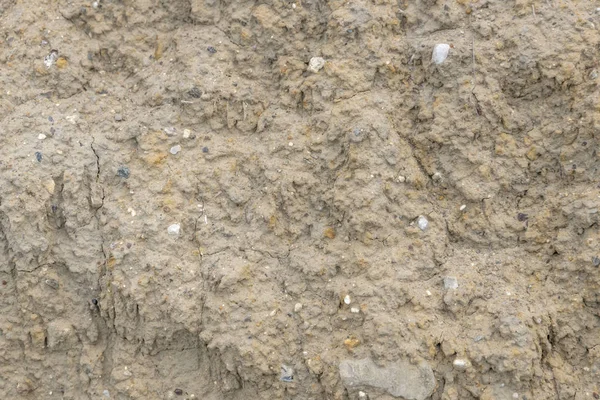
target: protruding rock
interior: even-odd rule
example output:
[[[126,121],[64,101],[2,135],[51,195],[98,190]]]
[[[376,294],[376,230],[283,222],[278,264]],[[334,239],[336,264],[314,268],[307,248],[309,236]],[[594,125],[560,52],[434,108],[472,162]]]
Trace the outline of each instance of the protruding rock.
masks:
[[[425,400],[432,394],[436,386],[436,382],[431,367],[425,361],[418,365],[414,365],[407,361],[403,360],[399,360],[384,367],[377,366],[372,360],[367,358],[362,360],[343,360],[339,365],[340,375],[344,385],[348,388],[372,387],[382,389],[386,391],[394,397],[401,397],[407,400]]]

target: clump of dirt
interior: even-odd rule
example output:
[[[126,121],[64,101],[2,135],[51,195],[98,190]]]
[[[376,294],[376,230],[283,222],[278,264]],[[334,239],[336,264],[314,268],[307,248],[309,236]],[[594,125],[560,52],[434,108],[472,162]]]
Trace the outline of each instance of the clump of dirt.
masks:
[[[0,0],[0,392],[9,399],[445,399],[599,399],[600,349],[599,96],[600,12],[592,3],[561,0],[273,1],[180,0],[123,2],[102,0],[92,2]]]

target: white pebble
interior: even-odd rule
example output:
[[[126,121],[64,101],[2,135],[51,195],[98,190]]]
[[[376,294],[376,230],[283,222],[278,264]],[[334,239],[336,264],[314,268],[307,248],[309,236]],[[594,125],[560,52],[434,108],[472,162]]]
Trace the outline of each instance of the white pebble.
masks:
[[[367,397],[366,393],[361,391],[360,390],[358,394],[360,399],[366,399]]]
[[[404,176],[398,176],[397,179],[398,182],[402,183],[406,182],[406,177]]]
[[[190,137],[191,133],[192,132],[188,129],[184,129],[183,132],[183,138],[187,138],[186,139]]]
[[[517,399],[519,398],[519,394],[516,392],[512,394],[512,398]]]
[[[46,137],[46,135],[44,134],[39,134],[38,137],[39,140],[44,140]]]
[[[357,307],[352,307],[351,310],[352,313],[359,313],[360,311],[361,310]]]
[[[450,47],[448,44],[436,44],[434,47],[432,54],[432,62],[438,65],[444,62],[448,56],[449,51]]]
[[[325,60],[321,57],[312,57],[309,63],[308,70],[313,72],[316,73],[320,71],[324,66],[325,64]]]
[[[302,311],[303,305],[300,303],[296,303],[294,307],[294,310],[297,314],[301,309]]]
[[[168,234],[174,236],[178,236],[180,233],[180,225],[178,224],[173,224],[168,227]]]
[[[176,134],[176,129],[173,127],[167,127],[162,130],[166,133],[167,136],[175,136]]]
[[[348,305],[351,303],[351,299],[349,295],[346,295],[344,298],[344,302],[347,306]]]
[[[417,222],[418,227],[423,231],[426,229],[427,229],[429,223],[426,217],[422,216],[419,216]]]
[[[170,152],[170,153],[174,155],[178,154],[181,150],[181,146],[179,145],[178,145],[171,147]]]
[[[432,295],[431,291],[427,290],[426,289],[426,294],[427,296],[431,296]]]
[[[470,362],[469,361],[465,359],[460,359],[458,358],[453,361],[453,363],[454,367],[458,369],[467,369],[470,364]]]
[[[467,206],[464,204],[462,205],[461,205],[459,209],[460,211],[464,211],[465,210]]]

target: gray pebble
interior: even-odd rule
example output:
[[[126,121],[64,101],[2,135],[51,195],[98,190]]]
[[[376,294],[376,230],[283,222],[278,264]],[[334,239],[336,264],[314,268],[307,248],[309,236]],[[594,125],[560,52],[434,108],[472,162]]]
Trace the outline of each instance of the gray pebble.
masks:
[[[282,364],[281,367],[281,375],[280,380],[284,382],[293,382],[293,377],[294,371],[292,367]]]
[[[448,276],[443,278],[444,285],[445,289],[449,289],[453,290],[457,289],[459,285],[458,284],[457,278]]]
[[[117,171],[117,175],[121,177],[126,179],[130,176],[130,172],[129,168],[125,166],[120,166]]]
[[[45,280],[44,283],[53,289],[55,289],[55,290],[59,288],[59,283],[54,279],[49,278]]]
[[[122,121],[123,119],[122,115],[120,114],[116,114],[114,118],[116,122],[117,121]]]

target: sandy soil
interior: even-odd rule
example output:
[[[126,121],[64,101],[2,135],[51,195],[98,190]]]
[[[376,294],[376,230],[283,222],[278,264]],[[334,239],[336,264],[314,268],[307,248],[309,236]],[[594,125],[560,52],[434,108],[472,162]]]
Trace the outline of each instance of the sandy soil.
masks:
[[[5,399],[405,399],[409,400],[600,399],[600,185],[599,2],[577,0],[437,0],[264,1],[192,0],[86,1],[0,0],[0,391]],[[438,64],[431,60],[435,45],[447,44],[448,56]]]

